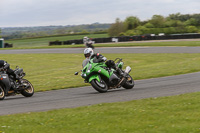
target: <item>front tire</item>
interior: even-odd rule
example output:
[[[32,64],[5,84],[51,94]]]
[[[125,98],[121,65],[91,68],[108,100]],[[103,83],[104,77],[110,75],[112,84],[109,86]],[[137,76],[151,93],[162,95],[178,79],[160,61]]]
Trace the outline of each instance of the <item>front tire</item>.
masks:
[[[4,100],[5,96],[5,92],[3,88],[0,86],[0,100]]]
[[[134,81],[130,75],[128,75],[128,76],[125,83],[122,85],[125,89],[132,89],[133,88],[135,84]]]
[[[22,87],[24,87],[24,90],[21,91],[21,94],[26,97],[30,97],[33,96],[34,93],[34,88],[33,85],[27,80],[26,79],[22,79],[22,81],[23,83],[22,83]],[[27,86],[28,86],[28,87]],[[26,88],[27,87],[27,88]]]
[[[102,79],[100,83],[99,81],[95,79],[91,81],[91,84],[93,88],[97,91],[101,93],[104,93],[108,91],[108,87],[105,81],[103,80]]]

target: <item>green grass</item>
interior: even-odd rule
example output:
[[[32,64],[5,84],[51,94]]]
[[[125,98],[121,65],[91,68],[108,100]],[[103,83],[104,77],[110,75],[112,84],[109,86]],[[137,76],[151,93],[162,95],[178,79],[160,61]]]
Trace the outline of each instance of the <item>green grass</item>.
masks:
[[[32,48],[44,47],[48,47],[50,41],[57,41],[55,40],[64,41],[78,39],[83,39],[84,36],[87,36],[91,38],[99,38],[108,37],[108,35],[106,34],[93,34],[89,35],[76,35],[66,36],[50,37],[30,39],[26,39],[12,40],[5,40],[5,42],[10,43],[12,43],[14,48],[29,48],[34,47]]]
[[[185,41],[177,41],[177,40],[162,42],[154,42],[153,39],[151,43],[151,41],[149,42],[150,41],[145,41],[139,42],[141,41],[132,42],[128,42],[122,43],[124,42],[119,43],[109,44],[100,44],[94,45],[99,47],[101,47],[99,46],[108,47],[127,47],[142,46],[200,46],[200,41],[189,40]]]
[[[152,42],[146,41],[138,42],[140,41],[132,42],[128,42],[112,43],[98,44],[94,44],[95,47],[137,47],[135,46],[140,47],[148,46],[146,47],[153,46],[191,46],[189,47],[194,46],[200,46],[200,41],[179,41],[173,40],[175,41],[159,42]],[[84,45],[83,44],[80,44],[76,45],[66,45],[56,46],[40,47],[43,48],[65,48],[80,47],[84,47]]]
[[[26,78],[31,81],[34,86],[36,91],[52,90],[57,89],[70,88],[84,86],[90,84],[83,83],[84,79],[82,79],[80,75],[76,76],[75,77],[74,72],[82,69],[81,65],[84,58],[82,54],[1,54],[1,59],[5,60],[11,64],[11,69],[18,65],[23,68],[27,74]],[[199,68],[200,60],[200,54],[102,54],[109,59],[113,60],[117,57],[122,57],[126,67],[128,65],[132,67],[131,75],[135,80],[142,79],[160,77],[188,73],[200,71],[200,66]]]
[[[127,102],[113,103],[108,103],[89,106],[70,109],[63,109],[44,112],[30,113],[0,116],[0,132],[11,133],[53,133],[95,133],[196,133],[200,132],[200,123],[199,119],[200,113],[200,101],[200,93],[194,93],[190,94],[185,94],[176,96],[156,98],[152,98],[132,101]]]

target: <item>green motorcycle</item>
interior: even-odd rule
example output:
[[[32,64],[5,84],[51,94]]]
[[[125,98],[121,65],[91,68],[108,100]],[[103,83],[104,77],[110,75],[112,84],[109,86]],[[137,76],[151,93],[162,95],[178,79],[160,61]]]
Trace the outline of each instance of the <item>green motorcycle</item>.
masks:
[[[94,89],[101,93],[107,92],[109,89],[113,89],[123,87],[126,89],[132,89],[134,86],[134,81],[132,77],[129,74],[131,70],[131,69],[128,65],[125,70],[122,70],[124,64],[120,58],[116,58],[114,62],[115,67],[113,68],[110,67],[106,64],[108,63],[98,61],[98,59],[94,58],[90,60],[85,67],[81,70],[82,74],[81,73],[82,78],[84,78],[86,83],[90,83]],[[76,72],[75,75],[78,75],[78,72]]]

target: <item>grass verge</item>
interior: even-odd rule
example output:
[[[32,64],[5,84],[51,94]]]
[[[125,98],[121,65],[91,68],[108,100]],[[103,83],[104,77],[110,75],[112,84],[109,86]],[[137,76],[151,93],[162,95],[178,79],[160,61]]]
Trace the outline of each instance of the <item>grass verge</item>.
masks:
[[[113,103],[105,104],[101,104],[90,106],[82,107],[71,109],[63,109],[50,111],[46,112],[19,114],[12,115],[0,116],[0,132],[9,133],[13,132],[18,133],[53,133],[57,132],[62,133],[127,133],[162,133],[160,132],[169,133],[179,133],[200,132],[200,122],[198,118],[200,115],[200,108],[199,104],[200,98],[200,93],[193,93],[191,94],[185,94],[176,96],[156,98],[152,98],[132,101],[128,102]]]
[[[83,39],[84,36],[87,36],[91,38],[99,38],[108,37],[108,35],[106,34],[93,34],[89,35],[78,35],[64,36],[50,37],[40,38],[24,39],[8,40],[4,41],[8,43],[12,43],[14,48],[33,48],[31,47],[35,48],[46,47],[48,48],[50,46],[48,46],[50,41],[64,41],[78,39]]]
[[[11,64],[11,69],[18,65],[23,68],[27,74],[26,78],[31,81],[35,88],[35,91],[42,91],[58,89],[69,88],[84,86],[90,84],[85,84],[80,76],[75,76],[73,73],[81,69],[82,69],[81,65],[84,58],[82,54],[1,54],[1,59],[5,60]],[[200,66],[199,68],[200,60],[200,54],[102,54],[108,58],[113,60],[117,57],[123,58],[126,67],[128,65],[132,67],[131,75],[135,80],[140,79],[152,78],[166,76],[182,74],[200,71]]]

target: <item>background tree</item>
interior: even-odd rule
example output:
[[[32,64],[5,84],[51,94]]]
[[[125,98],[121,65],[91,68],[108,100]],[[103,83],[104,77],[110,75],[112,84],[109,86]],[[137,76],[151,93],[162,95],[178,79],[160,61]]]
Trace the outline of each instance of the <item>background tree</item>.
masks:
[[[191,26],[189,25],[193,26],[197,26],[198,24],[197,20],[195,18],[191,18],[186,21],[185,22],[186,25]]]
[[[186,28],[188,33],[194,33],[198,32],[198,29],[194,26],[189,26],[187,27]]]
[[[153,25],[154,25],[155,28],[159,28],[164,27],[165,19],[163,16],[159,15],[153,15],[153,16],[149,22]]]
[[[138,18],[134,16],[129,16],[131,17],[127,17],[124,22],[125,28],[127,30],[131,30],[136,28],[140,25],[140,21],[139,18]]]
[[[146,28],[154,28],[154,25],[149,22],[144,25]]]
[[[114,24],[112,24],[108,30],[109,37],[110,36],[119,36],[121,32],[124,32],[124,25],[122,21],[118,18],[117,18]]]
[[[175,20],[179,20],[179,19],[181,15],[180,13],[175,13],[177,14],[171,14],[166,18],[168,19]]]

